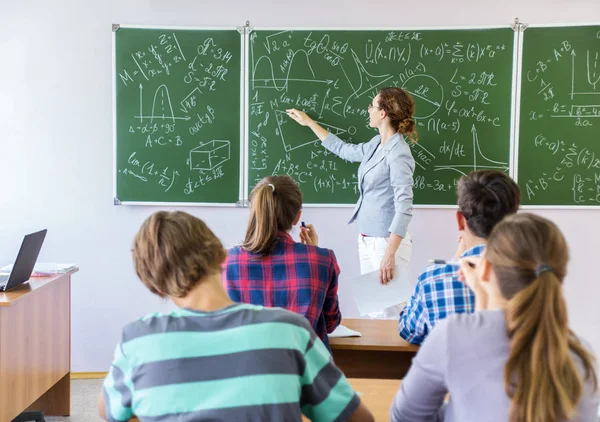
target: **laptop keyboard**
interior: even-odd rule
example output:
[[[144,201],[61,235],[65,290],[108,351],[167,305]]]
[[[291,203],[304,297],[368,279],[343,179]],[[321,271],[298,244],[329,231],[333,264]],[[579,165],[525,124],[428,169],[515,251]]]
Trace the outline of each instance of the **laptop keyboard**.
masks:
[[[9,275],[0,275],[0,286],[3,286],[6,282],[7,284],[8,278],[9,280]]]

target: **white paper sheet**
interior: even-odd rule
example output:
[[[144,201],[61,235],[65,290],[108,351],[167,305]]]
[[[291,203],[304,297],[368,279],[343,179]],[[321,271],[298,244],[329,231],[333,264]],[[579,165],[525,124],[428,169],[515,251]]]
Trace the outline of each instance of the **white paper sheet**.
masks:
[[[359,332],[354,330],[352,330],[345,326],[340,324],[332,333],[328,334],[329,339],[330,338],[349,337],[360,337],[363,335]]]
[[[72,263],[63,264],[59,263],[36,263],[32,272],[31,276],[46,276],[65,273],[72,269],[77,268],[77,265]],[[8,275],[12,270],[14,264],[10,264],[0,268],[0,275]]]
[[[408,302],[412,294],[413,288],[409,281],[409,276],[406,266],[400,265],[395,266],[395,276],[393,280],[385,285],[380,284],[379,279],[379,271],[368,273],[347,281],[351,289],[360,314],[365,315],[373,313],[382,312],[386,308],[404,302]]]

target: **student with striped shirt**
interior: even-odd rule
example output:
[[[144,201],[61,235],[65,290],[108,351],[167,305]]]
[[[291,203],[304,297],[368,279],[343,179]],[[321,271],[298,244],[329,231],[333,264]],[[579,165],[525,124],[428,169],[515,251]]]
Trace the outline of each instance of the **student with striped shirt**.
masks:
[[[127,325],[124,329],[99,400],[99,414],[106,421],[127,421],[135,414],[142,422],[251,421],[300,421],[302,413],[313,421],[373,421],[372,415],[361,402],[340,370],[334,365],[326,348],[316,335],[305,318],[285,310],[232,302],[223,288],[220,269],[226,254],[222,244],[202,221],[186,213],[161,211],[154,214],[145,221],[134,240],[133,258],[137,275],[152,293],[171,299],[179,309],[166,314],[154,313]]]

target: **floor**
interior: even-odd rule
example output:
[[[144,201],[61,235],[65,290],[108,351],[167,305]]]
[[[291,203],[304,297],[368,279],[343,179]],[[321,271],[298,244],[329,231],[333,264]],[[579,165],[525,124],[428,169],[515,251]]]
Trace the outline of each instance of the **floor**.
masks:
[[[97,410],[97,401],[102,385],[103,379],[87,379],[83,380],[71,380],[71,417],[45,417],[46,422],[96,422],[103,421],[98,417]]]

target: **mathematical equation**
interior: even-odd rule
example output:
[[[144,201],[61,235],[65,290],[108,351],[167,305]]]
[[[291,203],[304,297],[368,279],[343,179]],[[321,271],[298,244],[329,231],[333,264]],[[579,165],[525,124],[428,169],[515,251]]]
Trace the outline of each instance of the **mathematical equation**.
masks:
[[[572,192],[574,204],[600,204],[600,153],[581,146],[574,142],[567,142],[561,139],[549,138],[542,134],[538,134],[533,141],[537,149],[541,149],[555,158],[553,166],[550,170],[541,171],[538,178],[526,180],[526,194],[530,200],[540,193],[555,189],[567,188]]]
[[[483,32],[437,31],[254,31],[250,34],[248,83],[249,91],[249,185],[267,175],[285,173],[296,178],[309,202],[337,201],[347,203],[354,202],[358,189],[356,174],[357,165],[347,162],[325,150],[311,131],[298,125],[287,116],[285,110],[291,108],[303,110],[321,126],[348,143],[368,142],[377,133],[370,123],[367,107],[380,89],[389,86],[398,86],[411,94],[416,104],[415,120],[420,141],[411,147],[419,176],[419,190],[437,195],[441,192],[448,192],[442,201],[455,202],[453,186],[460,176],[481,168],[494,168],[508,172],[511,91],[512,87],[513,30]],[[326,191],[331,194],[327,197],[319,194]]]
[[[589,48],[575,48],[574,43],[568,40],[563,40],[552,46],[550,54],[538,60],[525,73],[525,81],[535,87],[536,95],[548,103],[534,109],[527,110],[529,120],[533,121],[542,120],[547,117],[554,119],[558,118],[567,119],[567,124],[577,127],[594,127],[594,119],[600,117],[600,52]]]
[[[518,157],[519,163],[518,176],[524,195],[524,204],[547,205],[600,205],[600,150],[597,145],[600,110],[600,50],[598,46],[598,35],[600,27],[584,26],[578,27],[530,28],[524,33],[521,108]]]
[[[224,109],[231,104],[221,98],[231,97],[231,91],[239,92],[239,59],[241,52],[232,48],[226,37],[218,35],[213,36],[203,31],[175,31],[123,28],[116,31],[117,133],[117,184],[127,185],[129,191],[135,190],[135,186],[152,185],[158,202],[161,192],[171,198],[202,202],[213,185],[218,184],[229,174],[238,175],[239,169],[235,159],[237,149],[233,143],[239,136],[239,123],[225,123],[224,119],[237,114]],[[235,46],[239,45],[239,33],[231,30]],[[235,187],[240,183],[234,179]]]

